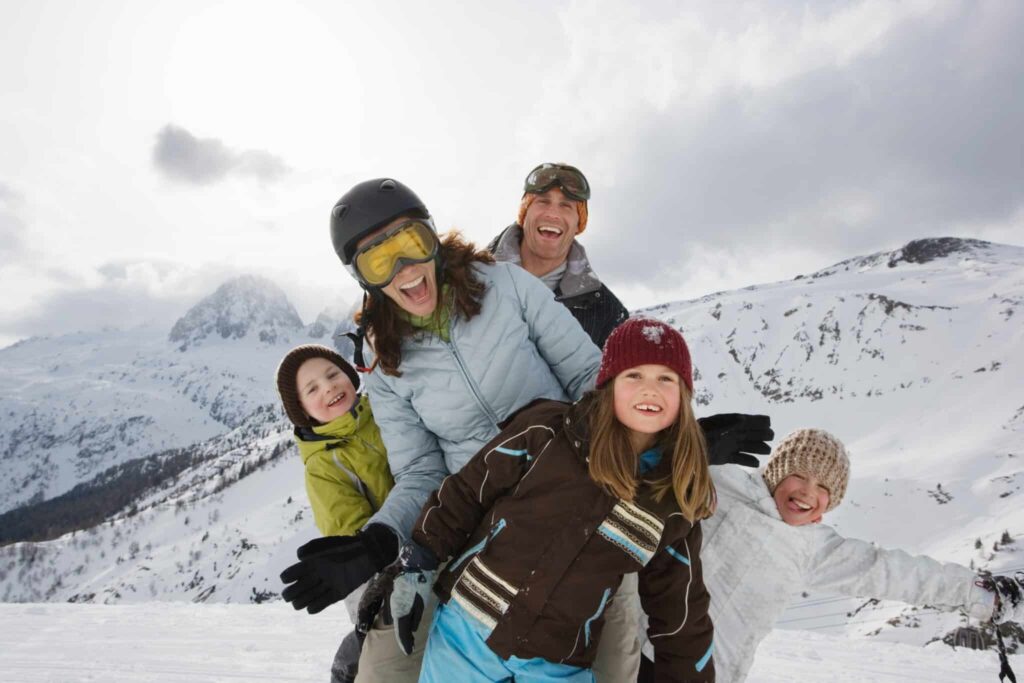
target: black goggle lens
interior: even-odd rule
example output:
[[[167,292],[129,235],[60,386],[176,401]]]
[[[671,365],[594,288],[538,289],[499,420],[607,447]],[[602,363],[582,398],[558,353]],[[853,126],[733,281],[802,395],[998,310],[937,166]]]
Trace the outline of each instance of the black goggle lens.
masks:
[[[524,191],[528,193],[539,194],[547,191],[556,185],[560,186],[565,194],[571,198],[580,201],[587,201],[590,197],[590,187],[584,175],[576,168],[567,165],[544,163],[532,170],[528,175],[524,184]]]

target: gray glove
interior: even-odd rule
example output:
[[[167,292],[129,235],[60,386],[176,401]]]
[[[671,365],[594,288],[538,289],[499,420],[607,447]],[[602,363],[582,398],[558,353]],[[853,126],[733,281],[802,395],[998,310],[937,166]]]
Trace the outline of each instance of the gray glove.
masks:
[[[996,575],[985,573],[979,575],[978,585],[994,593],[995,597],[995,608],[992,619],[995,624],[1001,624],[1008,621],[1024,623],[1024,572],[1018,571],[1014,576]]]
[[[414,634],[419,626],[436,577],[439,561],[431,550],[410,540],[401,548],[397,562],[398,570],[394,575],[390,603],[390,611],[395,624],[395,633],[400,649],[408,656],[414,648]]]
[[[357,609],[356,631],[364,635],[369,633],[379,613],[385,625],[390,625],[392,621],[390,614],[388,602],[393,585],[394,577],[400,569],[398,563],[394,562],[386,567],[368,582],[359,602]]]

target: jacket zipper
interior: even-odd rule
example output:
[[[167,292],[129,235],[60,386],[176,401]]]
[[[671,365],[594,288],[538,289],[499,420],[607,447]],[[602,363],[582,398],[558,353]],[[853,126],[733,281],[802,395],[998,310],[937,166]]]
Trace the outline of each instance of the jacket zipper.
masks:
[[[499,421],[493,410],[484,399],[476,383],[470,375],[458,349],[454,342],[454,320],[449,324],[449,337],[452,341],[442,341],[452,355],[460,371],[470,388],[479,405],[495,427],[498,428]]]

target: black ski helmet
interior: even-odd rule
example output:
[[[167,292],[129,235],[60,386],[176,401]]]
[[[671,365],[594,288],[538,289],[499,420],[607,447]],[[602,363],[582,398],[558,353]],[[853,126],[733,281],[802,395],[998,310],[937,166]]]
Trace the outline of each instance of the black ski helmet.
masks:
[[[346,266],[351,265],[357,243],[361,238],[402,215],[412,215],[423,218],[430,218],[427,207],[410,188],[396,180],[389,178],[378,178],[359,183],[346,192],[334,205],[331,215],[331,237],[335,252]]]

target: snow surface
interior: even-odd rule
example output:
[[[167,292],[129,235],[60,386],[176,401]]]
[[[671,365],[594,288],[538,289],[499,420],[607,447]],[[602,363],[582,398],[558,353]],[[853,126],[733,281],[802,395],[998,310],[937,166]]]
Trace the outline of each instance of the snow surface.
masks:
[[[281,603],[258,605],[151,603],[127,605],[45,604],[0,604],[0,679],[7,683],[233,683],[239,681],[266,681],[322,683],[328,679],[331,660],[343,634],[350,628],[345,610],[335,606],[313,617]],[[793,681],[962,683],[970,681],[995,681],[999,667],[996,654],[936,646],[921,648],[901,644],[856,640],[802,631],[775,631],[762,645],[747,683],[789,683]],[[1009,657],[1015,672],[1024,672],[1024,656]]]

